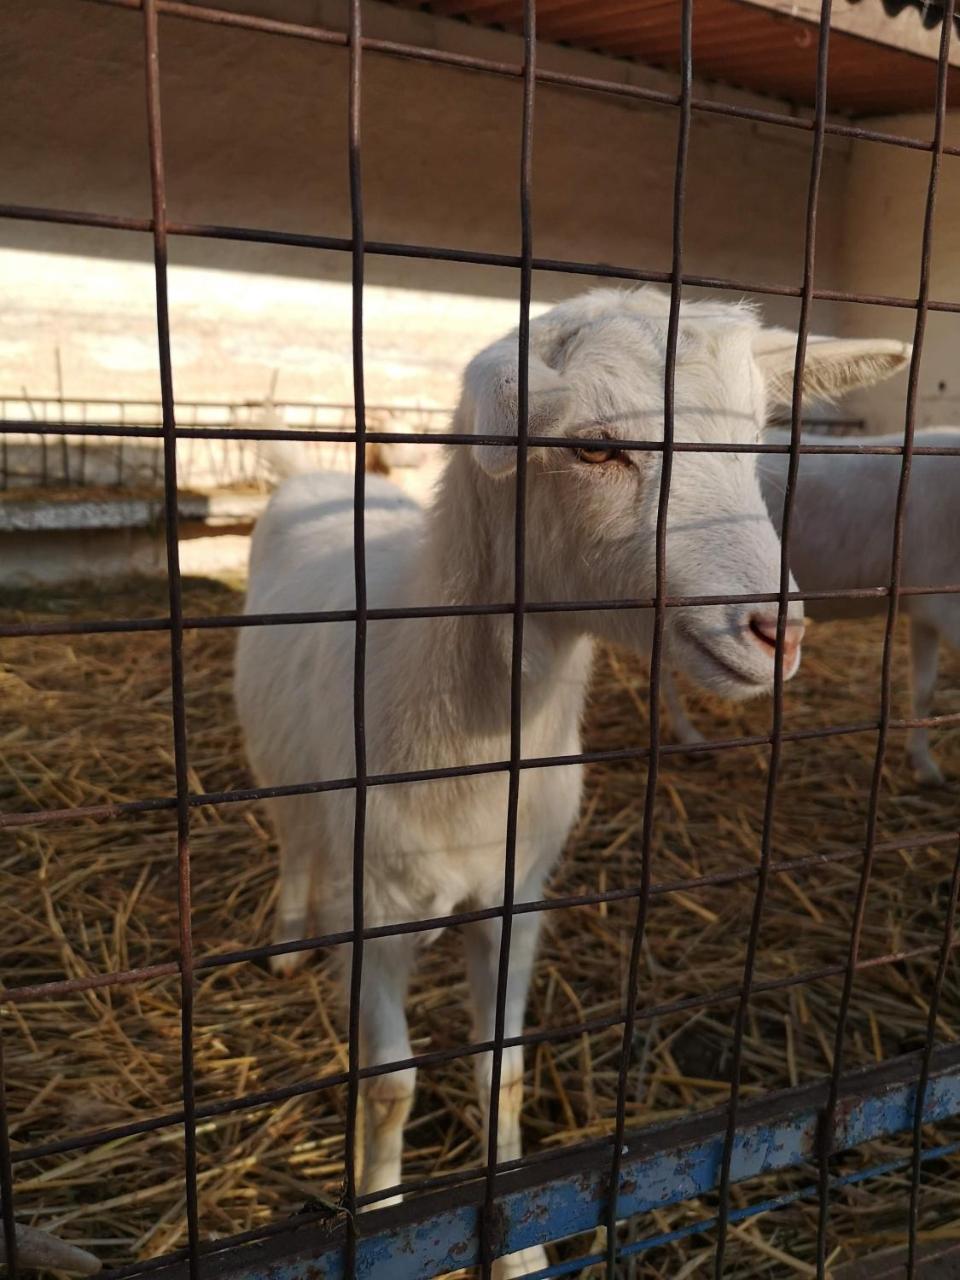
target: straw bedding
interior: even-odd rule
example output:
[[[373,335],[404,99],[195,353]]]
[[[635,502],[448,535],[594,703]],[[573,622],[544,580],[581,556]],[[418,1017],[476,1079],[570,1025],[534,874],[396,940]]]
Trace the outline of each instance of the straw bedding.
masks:
[[[4,641],[0,647],[0,810],[13,811],[167,795],[173,792],[167,636],[149,633]],[[156,813],[104,824],[85,822],[11,830],[3,837],[0,876],[3,982],[14,986],[173,960],[177,953],[177,887],[173,814]],[[181,1103],[179,979],[175,976],[4,1008],[3,1039],[14,1149],[165,1114]],[[204,972],[198,976],[194,1025],[197,1098],[202,1103],[303,1082],[345,1066],[344,1025],[329,956],[320,955],[294,979],[282,983],[251,962]],[[182,1135],[176,1126],[18,1164],[16,1210],[21,1221],[44,1225],[119,1266],[170,1251],[185,1243]],[[203,1122],[199,1134],[200,1227],[208,1240],[256,1228],[340,1187],[345,1097],[333,1090]],[[756,864],[766,781],[765,749],[744,748],[698,759],[666,756],[658,795],[654,879],[658,884]],[[277,853],[264,814],[255,803],[236,803],[193,813],[193,932],[198,955],[268,942]],[[652,901],[643,962],[641,1003],[652,1006],[737,986],[755,882],[746,881],[659,894]],[[527,1025],[556,1028],[617,1013],[626,975],[634,905],[612,903],[548,913]],[[785,744],[773,847],[779,860],[862,842],[875,738],[862,734]],[[635,1127],[725,1101],[733,1003],[638,1022],[627,1122]],[[615,1106],[620,1027],[528,1051],[527,1149],[545,1149],[608,1132]],[[757,968],[758,981],[803,973],[844,959],[860,864],[854,859],[771,878]],[[839,982],[832,977],[755,996],[746,1030],[743,1097],[821,1077],[830,1066]],[[555,895],[613,889],[636,882],[644,784],[644,766],[630,761],[590,768],[584,812],[550,888]],[[788,688],[787,727],[792,729],[867,720],[877,714],[882,622],[813,628],[801,676]],[[954,849],[943,844],[883,853],[878,859],[863,934],[863,957],[910,950],[939,940]],[[230,697],[232,633],[195,630],[185,640],[191,787],[210,792],[248,783]],[[851,1068],[915,1048],[923,1031],[936,954],[866,969],[858,975],[844,1059]],[[467,1168],[478,1160],[479,1123],[469,1058],[423,1070],[403,1173],[410,1178]],[[424,954],[409,1005],[414,1051],[456,1046],[470,1040],[457,938],[452,930]],[[830,1219],[833,1267],[905,1239],[907,1176],[897,1172],[837,1195]],[[733,1228],[729,1252],[731,1276],[812,1275],[816,1206],[802,1203]],[[600,662],[587,722],[589,747],[642,746],[648,737],[646,668],[631,657],[609,652]],[[133,581],[121,585],[5,596],[4,614],[20,618],[158,616],[166,609],[163,584]],[[884,778],[878,839],[957,829],[957,785],[921,793],[904,766],[902,734],[893,734]],[[924,1239],[957,1235],[958,1163],[946,1158],[930,1166],[921,1207]],[[711,1274],[710,1233],[652,1250],[624,1273],[678,1279]],[[722,739],[768,730],[769,702],[729,708],[690,693],[694,713],[705,733]],[[237,612],[241,596],[227,585],[197,580],[184,584],[189,614]],[[710,1216],[704,1201],[659,1213],[638,1228],[644,1236]],[[734,1190],[741,1205],[810,1183],[810,1170]],[[960,659],[945,654],[936,710],[960,712]],[[953,1041],[960,1016],[960,984],[949,970],[939,1034]],[[941,731],[934,744],[948,777],[960,778],[960,728]],[[904,1155],[910,1146],[898,1137],[848,1159],[843,1168]],[[904,635],[898,636],[897,714],[907,714]],[[564,1257],[598,1245],[581,1240],[560,1248]],[[934,1143],[951,1134],[945,1125],[927,1136]]]

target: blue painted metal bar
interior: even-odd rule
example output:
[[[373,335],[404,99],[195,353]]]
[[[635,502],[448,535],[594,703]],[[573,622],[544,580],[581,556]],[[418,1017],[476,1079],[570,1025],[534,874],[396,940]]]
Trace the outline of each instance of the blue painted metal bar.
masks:
[[[477,1237],[484,1185],[479,1177],[466,1185],[363,1214],[358,1219],[357,1280],[421,1280],[476,1263]],[[503,1174],[497,1181],[501,1254],[593,1230],[604,1220],[608,1191],[609,1145],[587,1153],[558,1154],[557,1159]],[[718,1186],[727,1111],[720,1109],[629,1135],[622,1159],[617,1214],[620,1220],[695,1198]],[[730,1177],[737,1182],[807,1163],[815,1156],[818,1129],[829,1091],[828,1080],[773,1095],[742,1106]],[[343,1280],[343,1217],[204,1258],[204,1274],[211,1280]],[[836,1108],[833,1149],[839,1151],[912,1127],[920,1058],[915,1054],[846,1076]],[[937,1122],[960,1113],[960,1046],[950,1046],[935,1053],[924,1108],[925,1122]],[[809,1187],[752,1207],[762,1213],[813,1193]],[[668,1235],[651,1237],[627,1247],[633,1253],[668,1240]],[[183,1280],[183,1268],[179,1264],[154,1273],[165,1280]],[[836,1187],[872,1174],[867,1170],[833,1181]],[[709,1222],[680,1229],[689,1234],[708,1229]],[[566,1274],[551,1267],[542,1276]]]
[[[624,1258],[710,1231],[716,1227],[719,1218],[714,1215],[668,1232],[664,1232],[619,1246],[618,1257]],[[795,1191],[760,1201],[755,1204],[730,1211],[728,1222],[736,1223],[762,1216],[803,1200],[815,1200],[819,1190],[818,1184],[811,1184]],[[831,1191],[854,1185],[909,1168],[912,1157],[903,1157],[848,1174],[832,1178],[830,1184]],[[588,1266],[602,1264],[606,1255],[592,1254],[569,1259],[530,1274],[526,1280],[554,1280],[559,1277],[574,1274]],[[960,1153],[960,1141],[925,1149],[921,1154],[921,1162],[947,1158]]]

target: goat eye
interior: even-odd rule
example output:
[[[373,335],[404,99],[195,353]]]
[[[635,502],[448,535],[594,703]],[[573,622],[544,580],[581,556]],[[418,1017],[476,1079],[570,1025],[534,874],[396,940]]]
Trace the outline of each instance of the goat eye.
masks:
[[[591,449],[585,448],[574,448],[574,454],[578,461],[590,464],[603,464],[623,460],[623,451],[612,447]]]

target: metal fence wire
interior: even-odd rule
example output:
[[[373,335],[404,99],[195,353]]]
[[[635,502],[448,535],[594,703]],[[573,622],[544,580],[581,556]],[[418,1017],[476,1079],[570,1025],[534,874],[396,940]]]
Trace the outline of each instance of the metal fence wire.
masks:
[[[40,431],[5,431],[0,440],[0,491],[20,489],[71,489],[107,486],[120,490],[162,486],[162,450],[157,439],[132,448],[121,435],[111,449],[108,438],[73,434],[88,423],[162,427],[162,403],[142,398],[79,398],[67,396],[34,396],[21,389],[20,394],[0,394],[0,422],[30,421],[41,424]],[[179,485],[203,488],[264,485],[264,460],[257,448],[259,440],[228,438],[219,433],[238,427],[265,427],[270,416],[279,424],[315,432],[316,465],[321,469],[353,462],[354,404],[314,400],[274,400],[272,396],[261,399],[177,401],[178,437],[185,428],[210,428],[195,440],[189,456],[180,451]],[[390,433],[444,432],[454,409],[427,405],[367,405],[367,421]],[[817,430],[855,432],[864,428],[862,419],[828,418],[815,421]],[[332,434],[338,432],[346,436],[338,442]]]
[[[682,47],[680,86],[676,94],[547,70],[536,65],[535,0],[524,0],[523,62],[508,63],[363,36],[361,0],[350,0],[347,32],[168,0],[76,0],[138,11],[142,20],[152,206],[149,219],[4,204],[1,217],[149,234],[153,241],[162,415],[160,425],[3,419],[2,435],[156,440],[162,444],[169,611],[162,617],[0,624],[0,637],[169,632],[176,793],[128,802],[0,814],[4,830],[165,810],[176,814],[180,933],[178,961],[3,990],[12,1005],[174,974],[181,982],[182,1105],[159,1117],[11,1149],[0,1043],[0,1190],[9,1275],[16,1280],[16,1165],[162,1128],[182,1130],[188,1248],[108,1273],[114,1278],[149,1272],[172,1276],[282,1274],[286,1277],[425,1276],[476,1262],[487,1278],[497,1257],[532,1244],[606,1225],[606,1253],[555,1264],[538,1275],[560,1276],[601,1264],[609,1277],[660,1236],[622,1241],[616,1223],[653,1207],[717,1190],[715,1216],[670,1238],[714,1230],[716,1276],[723,1276],[730,1223],[808,1197],[818,1201],[817,1276],[826,1276],[830,1199],[835,1191],[879,1170],[837,1174],[835,1151],[900,1128],[912,1129],[908,1278],[916,1273],[919,1200],[923,1163],[957,1148],[924,1149],[923,1122],[960,1113],[960,1050],[935,1044],[939,1004],[953,946],[960,863],[958,834],[929,833],[880,842],[876,824],[890,732],[957,721],[957,717],[896,718],[892,706],[893,633],[903,595],[960,592],[960,583],[901,587],[904,518],[914,455],[960,453],[959,449],[914,448],[919,372],[929,311],[960,313],[960,302],[930,299],[931,242],[942,157],[960,153],[943,139],[954,0],[947,0],[941,31],[933,139],[906,138],[829,119],[827,93],[831,0],[821,0],[814,116],[797,116],[700,99],[693,93],[694,0],[677,5]],[[385,609],[367,607],[364,547],[364,445],[376,441],[502,447],[505,437],[367,430],[364,391],[364,263],[368,254],[515,268],[519,282],[519,364],[517,450],[513,599],[498,603]],[[662,453],[653,597],[532,603],[525,598],[525,479],[529,449],[596,444],[530,433],[528,358],[532,271],[666,283],[670,291],[662,441],[618,441],[618,447]],[[344,47],[350,60],[348,118],[351,236],[342,238],[170,220],[167,209],[160,85],[159,16]],[[354,426],[343,430],[177,425],[167,295],[168,241],[177,235],[349,252],[352,261]],[[335,611],[207,617],[185,616],[178,551],[178,443],[184,439],[253,440],[268,438],[341,441],[355,448],[354,526],[355,608]],[[831,444],[830,452],[881,452],[901,456],[888,582],[875,588],[813,593],[789,590],[792,514],[800,456],[825,448],[801,442],[801,389],[812,304],[818,299],[912,309],[916,314],[902,447]],[[416,59],[521,81],[520,254],[491,254],[364,239],[361,127],[363,62],[368,55]],[[184,693],[184,635],[187,630],[281,624],[354,623],[354,776],[200,793],[191,789]],[[672,262],[669,272],[536,257],[531,195],[536,93],[544,84],[674,106],[677,120]],[[339,933],[217,954],[196,954],[191,931],[191,812],[201,806],[339,790],[355,794],[352,919]],[[509,757],[493,763],[369,774],[365,750],[364,677],[366,633],[371,620],[502,614],[512,626]],[[198,972],[281,954],[351,944],[348,1067],[308,1081],[198,1105],[194,1092],[193,999]],[[502,905],[390,926],[368,927],[364,919],[364,817],[370,788],[481,774],[505,774],[509,785]],[[800,285],[698,277],[685,272],[683,230],[690,124],[697,111],[807,131],[812,139]],[[530,614],[582,610],[653,610],[649,744],[546,758],[524,758],[521,749],[521,659],[525,618]],[[674,384],[682,288],[703,286],[798,298],[800,309],[789,446],[674,442]],[[324,1207],[228,1239],[202,1240],[197,1203],[197,1122],[346,1085],[345,1193],[337,1216]],[[363,1068],[358,1055],[359,1005],[365,941],[488,919],[502,920],[493,1039]],[[666,524],[673,458],[683,450],[788,454],[779,590],[773,594],[671,598],[666,587]],[[640,858],[633,885],[604,892],[517,902],[515,876],[519,791],[523,770],[628,759],[647,763]],[[485,1168],[403,1185],[422,1194],[370,1216],[358,1212],[396,1193],[357,1194],[356,1122],[362,1079],[493,1051],[493,1073]],[[878,296],[818,288],[815,277],[818,195],[825,139],[829,134],[930,153],[917,297]],[[659,741],[663,628],[672,607],[735,602],[777,603],[777,663],[770,733],[681,747]],[[635,901],[626,995],[619,1013],[506,1037],[505,1010],[511,927],[516,916],[604,902]],[[661,759],[676,751],[721,752],[750,745],[770,747],[759,861],[735,871],[661,883],[653,880],[652,847]],[[622,1030],[613,1132],[562,1150],[497,1163],[498,1086],[505,1047],[560,1041],[618,1025]],[[854,723],[794,731],[784,726],[782,653],[791,599],[879,597],[887,599],[878,716]],[[658,897],[688,888],[755,881],[753,909],[739,986],[654,1006],[640,1003],[640,970],[650,906]],[[721,1112],[671,1122],[638,1136],[626,1133],[626,1106],[635,1028],[659,1015],[732,1005],[734,1020],[729,1102]],[[864,838],[856,845],[777,861],[772,852],[782,749],[787,742],[866,732],[877,735]],[[841,979],[831,1074],[823,1081],[757,1100],[741,1098],[745,1025],[752,996],[828,977]],[[835,964],[787,978],[758,980],[754,969],[770,876],[812,870],[835,861],[850,861],[860,872],[847,954]],[[957,855],[940,939],[864,961],[860,942],[875,859],[886,849],[957,845]],[[844,1047],[856,973],[923,954],[938,957],[922,1049],[868,1071],[844,1071]],[[818,1184],[744,1209],[731,1208],[732,1182],[801,1161],[812,1150],[819,1168]],[[772,1132],[796,1137],[777,1148],[756,1138]]]

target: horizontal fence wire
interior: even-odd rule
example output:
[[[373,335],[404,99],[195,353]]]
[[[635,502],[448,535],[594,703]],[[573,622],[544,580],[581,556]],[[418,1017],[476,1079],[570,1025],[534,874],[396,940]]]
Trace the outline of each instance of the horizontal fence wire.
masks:
[[[0,830],[86,820],[103,821],[116,817],[175,810],[177,797],[163,796],[147,799],[61,809],[44,809],[0,814]],[[188,793],[187,802],[191,808],[353,789],[357,785],[354,777],[282,785],[254,787],[207,793]],[[370,787],[455,779],[509,771],[509,760],[368,775],[365,783]],[[537,769],[585,764],[599,764],[649,759],[650,748],[639,747],[586,751],[562,756],[522,757],[518,765],[522,769]],[[768,745],[771,741],[770,733],[723,740],[712,740],[691,744],[663,744],[661,754],[706,754]],[[837,726],[784,731],[783,741],[812,741],[879,731],[879,720],[870,720]],[[940,728],[956,724],[960,713],[948,713],[943,715],[911,718],[891,718],[888,722],[889,729]]]
[[[169,235],[344,252],[350,252],[350,239],[264,229],[206,225],[171,220],[166,224]],[[521,269],[519,256],[420,245],[367,240],[365,244],[365,255]],[[142,218],[107,218],[97,213],[0,203],[0,218],[108,229],[122,229],[151,233],[152,221]],[[534,257],[532,264],[534,271],[669,285],[670,273],[627,266]],[[686,287],[794,298],[802,296],[800,286],[685,273],[681,283]],[[903,296],[816,288],[812,293],[815,300],[915,310],[916,299]],[[927,310],[952,314],[960,313],[960,302],[931,299]]]
[[[0,638],[11,638],[167,631],[170,625],[168,617],[150,617],[137,619],[99,619],[0,623]],[[185,615],[183,622],[184,630],[214,630],[252,627],[351,622],[355,620],[356,610],[335,610],[241,614]],[[369,621],[412,620],[432,618],[509,615],[513,607],[507,603],[367,608]],[[655,608],[655,597],[558,601],[525,601],[524,612],[530,614],[566,612],[602,612],[628,610],[649,610]],[[779,596],[772,592],[752,592],[739,594],[667,596],[663,602],[665,608],[777,602]],[[881,601],[890,595],[890,586],[812,591],[797,590],[787,593],[790,601],[816,602],[848,600]],[[960,583],[899,587],[900,597],[960,594]]]
[[[169,17],[340,47],[348,46],[347,32],[322,28],[316,25],[289,22],[223,8],[184,3],[179,0],[158,0],[158,12]],[[360,46],[366,52],[521,79],[525,64],[475,56],[424,46],[364,36]],[[615,80],[577,75],[537,67],[535,75],[536,82],[556,87],[610,94],[665,107],[680,106],[681,95]],[[691,110],[803,131],[813,131],[816,122],[809,116],[774,111],[691,96]],[[827,121],[825,133],[835,136],[916,150],[929,151],[934,147],[932,141],[904,136],[842,121]],[[89,3],[137,11],[144,0],[85,0]],[[960,155],[960,147],[945,145],[943,155]]]
[[[929,258],[933,208],[941,157],[960,155],[943,137],[951,0],[941,42],[935,138],[928,142],[827,119],[824,94],[830,1],[821,16],[821,56],[815,114],[807,117],[700,99],[693,94],[689,42],[693,0],[683,0],[684,49],[679,93],[547,70],[534,61],[534,3],[525,1],[524,61],[511,63],[361,36],[359,0],[351,0],[349,33],[169,0],[84,0],[142,13],[153,204],[150,218],[2,203],[0,218],[148,234],[154,242],[163,421],[158,425],[1,420],[0,438],[22,433],[41,439],[44,475],[49,469],[45,443],[52,437],[145,438],[162,442],[170,609],[168,618],[3,623],[1,638],[158,631],[170,633],[176,795],[102,805],[0,814],[0,827],[13,829],[60,821],[107,820],[165,810],[176,813],[180,924],[179,956],[166,964],[18,987],[0,992],[0,1000],[20,1005],[102,987],[180,976],[183,1047],[183,1106],[167,1114],[11,1151],[0,1043],[0,1180],[9,1272],[16,1279],[13,1166],[175,1125],[184,1127],[188,1247],[160,1259],[115,1270],[116,1277],[147,1271],[184,1257],[195,1280],[202,1256],[223,1246],[200,1241],[196,1184],[196,1122],[347,1085],[347,1206],[351,1211],[394,1195],[399,1188],[359,1196],[356,1181],[355,1120],[362,1082],[393,1071],[492,1052],[496,1083],[504,1050],[624,1027],[617,1101],[625,1091],[634,1024],[672,1013],[735,1004],[741,1023],[750,995],[839,978],[844,982],[826,1121],[834,1114],[841,1086],[843,1034],[854,978],[858,972],[923,956],[939,956],[924,1047],[917,1057],[919,1079],[911,1162],[910,1276],[916,1261],[923,1097],[932,1062],[938,1006],[954,938],[959,854],[941,942],[862,959],[856,928],[847,961],[780,978],[755,980],[749,954],[740,986],[645,1007],[636,1004],[638,966],[632,964],[624,1010],[566,1026],[504,1034],[510,933],[513,916],[637,899],[634,949],[639,953],[648,902],[667,893],[757,880],[754,925],[759,928],[766,878],[862,857],[858,919],[862,921],[871,868],[880,854],[953,845],[957,834],[937,832],[888,841],[875,839],[880,776],[890,730],[957,723],[958,715],[898,720],[890,711],[890,659],[899,600],[906,596],[959,592],[960,584],[903,587],[899,581],[903,510],[912,457],[960,455],[960,448],[913,445],[918,370],[926,314],[960,312],[960,302],[929,299]],[[523,505],[518,474],[515,596],[509,603],[402,609],[367,609],[363,584],[363,444],[517,445],[521,473],[528,448],[591,447],[594,437],[537,437],[526,430],[525,390],[531,275],[535,271],[671,285],[673,313],[682,288],[697,287],[796,298],[802,303],[796,367],[802,368],[807,311],[814,300],[918,310],[904,444],[895,446],[807,445],[799,436],[799,390],[794,397],[790,445],[694,443],[627,439],[615,447],[663,453],[660,523],[664,525],[671,455],[676,452],[772,453],[789,457],[782,563],[788,564],[791,492],[799,459],[804,453],[876,454],[900,458],[901,478],[890,583],[873,589],[809,593],[788,591],[784,573],[777,593],[671,598],[666,593],[660,529],[656,594],[637,600],[536,602],[525,598],[523,586]],[[363,638],[367,622],[450,616],[510,616],[516,666],[526,614],[619,609],[651,609],[661,632],[667,608],[753,601],[778,605],[778,653],[782,648],[787,605],[792,601],[847,598],[887,601],[880,718],[821,729],[785,730],[782,718],[783,680],[778,673],[771,733],[697,745],[696,752],[771,746],[771,768],[759,865],[659,884],[650,875],[650,836],[659,757],[692,748],[661,744],[654,714],[649,746],[528,760],[520,753],[520,681],[513,679],[510,759],[456,767],[368,776],[363,759]],[[529,170],[522,170],[523,244],[519,255],[364,240],[359,162],[360,57],[367,53],[516,78],[524,87],[524,140],[529,143],[535,86],[606,94],[679,110],[681,122],[696,112],[810,132],[814,171],[807,217],[807,260],[801,285],[741,281],[683,272],[679,232],[684,164],[678,152],[673,264],[670,272],[534,256],[529,231]],[[350,133],[352,228],[348,238],[171,220],[166,218],[158,62],[158,17],[189,20],[345,48],[351,61]],[[514,798],[524,769],[624,760],[648,761],[648,802],[639,883],[615,891],[515,902],[511,852],[516,843],[516,802],[508,822],[503,906],[386,926],[364,927],[362,891],[363,805],[368,787],[505,772]],[[171,235],[351,253],[353,265],[355,403],[356,430],[176,427],[166,304],[166,249]],[[192,439],[316,441],[356,445],[357,609],[314,613],[193,618],[184,614],[177,544],[176,443]],[[355,704],[356,777],[198,794],[188,791],[182,639],[188,630],[326,622],[350,622],[356,627]],[[481,437],[434,431],[368,432],[363,393],[362,326],[363,262],[366,255],[510,268],[521,272],[521,406],[516,436]],[[356,793],[353,927],[338,934],[196,957],[190,931],[189,814],[194,807],[349,789]],[[348,1069],[311,1080],[228,1100],[194,1101],[191,1010],[195,973],[287,952],[353,944]],[[362,1064],[358,1052],[363,943],[376,938],[502,918],[496,1026],[492,1038],[386,1063]],[[931,168],[919,298],[815,288],[813,282],[817,168],[828,136],[929,152]],[[776,762],[782,743],[871,732],[879,736],[866,844],[776,861],[769,836],[776,793]],[[404,1185],[405,1192],[486,1176],[483,1270],[489,1274],[495,1251],[497,1174],[548,1162],[549,1152],[498,1163],[496,1146],[497,1090],[492,1091],[486,1169]],[[587,1261],[613,1263],[649,1246],[644,1241],[618,1247],[615,1211],[623,1121],[620,1104],[615,1134],[583,1146],[611,1148],[612,1172],[606,1254]],[[734,1054],[727,1145],[718,1216],[691,1231],[718,1228],[717,1274],[722,1270],[725,1226],[746,1214],[729,1206],[729,1148],[736,1125],[740,1052]],[[831,1175],[826,1145],[820,1162],[818,1266],[823,1275],[828,1193],[849,1180]],[[656,709],[661,671],[657,641],[651,666],[651,702]],[[348,1226],[348,1275],[356,1267],[356,1233]],[[267,1228],[235,1236],[235,1242],[261,1238]],[[665,383],[672,400],[671,357]]]
[[[21,1004],[102,987],[124,985],[143,980],[150,980],[176,972],[176,961],[68,979],[9,987],[0,993],[0,1002]],[[341,931],[298,940],[207,954],[194,961],[198,971],[263,960],[275,956],[339,946],[352,940],[352,931]],[[366,927],[362,936],[367,940],[454,927],[500,917],[502,908],[494,907],[459,912],[395,924]],[[637,885],[626,888],[519,901],[514,903],[514,914],[559,910],[628,901],[639,894]],[[722,887],[758,877],[756,866],[651,884],[650,897]],[[770,874],[798,875],[862,856],[862,847],[857,845],[771,862]],[[878,855],[911,850],[920,851],[953,844],[958,837],[951,831],[908,836],[877,843]]]
[[[88,1133],[25,1146],[11,1153],[14,1166],[73,1151],[88,1149],[124,1138],[185,1124],[185,1111],[181,1108],[160,1115]],[[339,1070],[310,1079],[227,1099],[197,1103],[194,1112],[196,1122],[265,1108],[292,1098],[316,1095],[349,1084],[349,1070]],[[492,1053],[497,1042],[492,1038],[360,1067],[357,1074],[362,1081],[410,1069],[440,1065]],[[624,1026],[624,1013],[616,1012],[556,1027],[542,1027],[502,1038],[502,1048],[556,1044]],[[708,993],[640,1007],[634,1014],[635,1023],[648,1022],[678,1013],[692,1013],[734,1004],[741,996],[741,987],[732,986]],[[847,966],[842,961],[782,977],[754,981],[752,993],[763,994],[809,986],[813,983],[844,977]],[[867,972],[941,953],[940,943],[931,943],[856,961],[856,972]],[[365,1199],[369,1203],[395,1195],[398,1188],[389,1188]],[[404,1193],[415,1193],[420,1183],[416,1180],[404,1185]],[[537,1161],[537,1155],[519,1158],[516,1167]],[[960,937],[950,942],[951,955],[960,943]],[[856,1075],[854,1071],[841,1077],[841,1082]],[[913,1056],[920,1062],[920,1052]]]
[[[357,432],[303,428],[179,427],[174,431],[177,439],[284,441],[311,443],[357,443]],[[25,434],[48,437],[93,436],[163,439],[162,427],[109,424],[35,424],[29,419],[0,420],[0,434]],[[443,431],[415,432],[366,430],[363,434],[364,443],[410,443],[437,446],[463,445],[501,448],[506,445],[517,445],[518,437],[510,433],[500,435],[468,434]],[[773,443],[678,441],[672,446],[674,453],[768,455],[790,455],[791,445]],[[802,455],[903,456],[903,445],[862,444],[852,440],[848,443],[801,443],[797,452]],[[530,448],[569,449],[596,447],[597,436],[529,434],[526,441]],[[625,451],[662,453],[665,448],[661,440],[616,438],[616,449]],[[960,446],[944,445],[915,446],[914,456],[951,457],[960,456]]]
[[[176,797],[163,796],[147,799],[61,809],[44,809],[0,814],[0,830],[85,820],[102,821],[116,817],[159,812],[176,809]],[[357,781],[354,777],[282,785],[254,787],[207,793],[188,793],[187,802],[191,808],[354,789]],[[464,778],[509,771],[510,760],[367,775],[366,786],[373,787]],[[537,769],[649,759],[650,747],[639,746],[579,752],[561,756],[522,757],[518,764],[520,769]],[[661,754],[706,754],[768,745],[771,741],[770,733],[723,740],[712,740],[691,744],[663,744]],[[878,719],[835,726],[784,731],[783,741],[810,741],[879,731]],[[939,728],[958,723],[959,712],[942,715],[912,718],[891,718],[888,722],[889,729]]]

